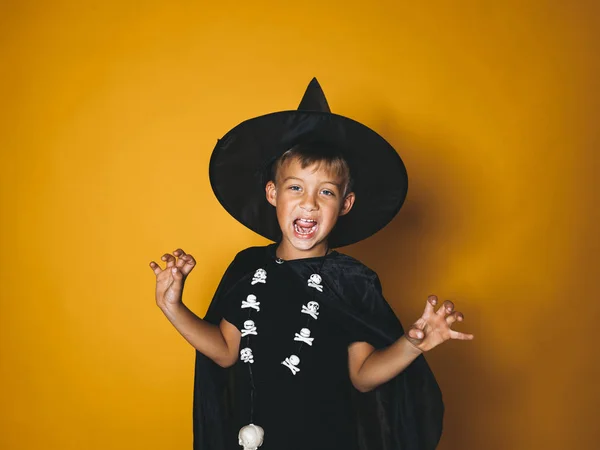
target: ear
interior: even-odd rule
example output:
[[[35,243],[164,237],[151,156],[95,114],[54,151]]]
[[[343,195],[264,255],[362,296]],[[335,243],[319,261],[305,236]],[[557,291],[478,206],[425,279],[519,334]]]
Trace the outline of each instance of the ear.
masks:
[[[342,207],[340,211],[339,216],[342,216],[347,214],[352,208],[354,204],[355,200],[355,194],[351,191],[344,199],[342,203]]]
[[[274,181],[270,181],[266,184],[265,188],[266,196],[267,201],[272,205],[276,207],[276,187]]]

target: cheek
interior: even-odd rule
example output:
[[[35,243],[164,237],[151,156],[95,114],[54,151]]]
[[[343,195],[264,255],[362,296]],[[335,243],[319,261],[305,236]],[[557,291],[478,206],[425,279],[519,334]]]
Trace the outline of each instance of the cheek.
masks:
[[[341,210],[341,206],[337,200],[335,200],[330,202],[326,205],[325,209],[327,212],[327,217],[330,218],[336,218],[338,217]]]
[[[286,198],[280,198],[277,204],[276,210],[276,214],[279,220],[286,217],[290,215],[293,209],[293,207],[290,202],[291,201],[284,199]]]

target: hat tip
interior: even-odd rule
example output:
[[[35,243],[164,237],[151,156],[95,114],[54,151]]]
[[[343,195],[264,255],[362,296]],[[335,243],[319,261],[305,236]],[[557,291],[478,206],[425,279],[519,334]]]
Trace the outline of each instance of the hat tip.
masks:
[[[309,83],[307,88],[298,108],[298,110],[315,111],[327,112],[330,113],[331,111],[324,93],[316,77],[313,77]]]

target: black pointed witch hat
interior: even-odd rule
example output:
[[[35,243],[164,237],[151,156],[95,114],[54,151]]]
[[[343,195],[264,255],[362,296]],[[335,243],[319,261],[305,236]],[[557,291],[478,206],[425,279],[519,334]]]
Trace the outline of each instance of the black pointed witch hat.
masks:
[[[350,166],[356,197],[355,205],[348,214],[340,217],[329,237],[329,245],[333,248],[349,245],[360,241],[374,234],[390,222],[399,211],[406,197],[408,182],[405,166],[399,156],[389,143],[373,130],[351,119],[330,112],[329,105],[317,80],[313,77],[297,110],[276,112],[244,121],[228,132],[217,144],[212,154],[209,166],[209,175],[212,188],[219,202],[240,223],[264,237],[277,242],[281,237],[275,209],[265,198],[265,185],[270,176],[270,169],[274,161],[290,148],[299,143],[316,143],[333,147],[345,157]]]

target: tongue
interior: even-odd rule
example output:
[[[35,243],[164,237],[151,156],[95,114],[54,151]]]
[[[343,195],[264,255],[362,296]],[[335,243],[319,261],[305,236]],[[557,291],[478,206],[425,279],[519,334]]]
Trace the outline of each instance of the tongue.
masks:
[[[296,226],[301,233],[306,234],[310,233],[316,224],[314,222],[301,220],[302,219],[298,219],[295,223]]]

